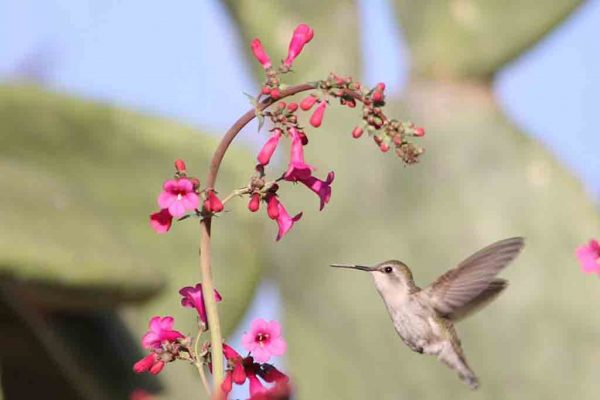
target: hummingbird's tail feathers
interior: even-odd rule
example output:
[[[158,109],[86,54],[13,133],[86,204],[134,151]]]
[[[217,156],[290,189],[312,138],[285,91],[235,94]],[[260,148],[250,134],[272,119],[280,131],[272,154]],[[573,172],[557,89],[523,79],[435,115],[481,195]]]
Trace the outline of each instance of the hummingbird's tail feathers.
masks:
[[[461,376],[461,380],[468,385],[471,390],[477,390],[479,387],[479,379],[474,374],[470,374],[472,375]]]
[[[468,364],[460,346],[460,342],[452,343],[448,341],[442,347],[437,358],[449,367],[457,372],[461,380],[468,385],[470,389],[474,390],[479,387],[479,380]]]
[[[477,312],[489,304],[499,296],[508,286],[509,282],[507,280],[496,278],[481,293],[468,303],[459,308],[458,308],[448,315],[446,317],[452,321],[457,322]]]

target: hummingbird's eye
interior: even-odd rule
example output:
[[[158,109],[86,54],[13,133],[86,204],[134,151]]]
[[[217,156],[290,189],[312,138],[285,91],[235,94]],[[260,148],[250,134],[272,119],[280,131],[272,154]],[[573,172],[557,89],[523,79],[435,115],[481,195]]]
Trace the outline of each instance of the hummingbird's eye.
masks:
[[[391,273],[393,270],[393,268],[389,266],[388,266],[384,268],[384,272],[387,273]]]

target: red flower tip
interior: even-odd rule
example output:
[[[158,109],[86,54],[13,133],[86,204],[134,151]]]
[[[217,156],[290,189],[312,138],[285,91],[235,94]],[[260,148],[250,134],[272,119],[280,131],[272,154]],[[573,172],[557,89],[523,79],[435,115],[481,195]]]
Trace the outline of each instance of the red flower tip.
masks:
[[[208,212],[215,213],[223,211],[224,207],[221,201],[217,196],[214,191],[215,190],[209,190],[207,193],[207,197],[204,203],[205,208]]]
[[[314,35],[313,29],[309,26],[305,24],[299,24],[296,28],[291,39],[288,50],[288,54],[283,64],[285,67],[290,68],[292,64],[295,59],[302,51],[304,46],[311,41]]]
[[[232,378],[233,382],[239,385],[243,384],[245,381],[247,376],[243,364],[240,362],[235,365],[232,372]]]
[[[310,119],[310,123],[313,127],[317,128],[321,126],[325,110],[327,105],[327,101],[321,101],[318,106],[313,113]]]
[[[271,88],[267,86],[265,86],[261,89],[261,93],[265,95],[269,95],[271,92]]]
[[[230,371],[228,371],[222,383],[221,384],[221,389],[224,393],[228,394],[232,389],[232,375]]]
[[[360,127],[355,127],[352,132],[352,137],[356,139],[362,136],[363,132],[363,129]]]
[[[281,91],[277,88],[273,88],[272,90],[271,88],[270,96],[275,100],[279,99],[281,95],[280,92]]]
[[[380,82],[376,85],[375,90],[378,91],[382,92],[384,91],[386,87],[385,83],[381,82]]]
[[[298,108],[298,104],[294,102],[290,103],[287,106],[288,111],[293,112],[295,112]]]
[[[381,151],[385,153],[385,152],[389,151],[390,147],[388,143],[382,142],[379,146]]]
[[[424,128],[418,127],[414,129],[414,135],[420,137],[424,136],[425,135],[425,131]]]
[[[180,173],[185,173],[186,171],[186,165],[184,161],[180,159],[176,159],[174,164],[175,166],[176,171]]]
[[[275,195],[270,195],[267,201],[267,213],[269,217],[269,218],[274,220],[278,218],[279,216],[279,201]]]
[[[156,360],[156,354],[152,353],[135,363],[133,367],[133,371],[136,373],[140,373],[148,371],[154,364]]]
[[[300,106],[301,109],[305,111],[307,111],[311,109],[317,100],[317,97],[313,96],[314,95],[309,95],[301,101]]]
[[[249,211],[254,212],[258,211],[260,206],[260,199],[261,197],[259,193],[255,193],[253,194],[252,194],[249,201],[248,206]]]
[[[251,42],[251,48],[254,55],[258,61],[263,67],[265,69],[271,68],[271,61],[269,57],[265,51],[260,40],[255,38]]]

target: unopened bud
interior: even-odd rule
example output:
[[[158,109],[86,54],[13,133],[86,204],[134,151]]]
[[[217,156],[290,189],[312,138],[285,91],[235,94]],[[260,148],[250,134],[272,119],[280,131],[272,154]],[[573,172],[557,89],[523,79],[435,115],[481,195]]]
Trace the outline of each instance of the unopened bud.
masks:
[[[292,102],[287,105],[287,107],[288,111],[293,112],[295,112],[298,108],[298,104],[294,102]]]
[[[424,128],[419,127],[414,129],[414,135],[420,137],[424,136],[425,135],[425,131]]]
[[[248,207],[249,211],[254,212],[258,211],[260,206],[260,194],[258,193],[253,193],[248,204]]]
[[[385,83],[381,82],[380,82],[376,85],[375,90],[378,91],[382,92],[384,91],[386,87]]]
[[[265,95],[269,95],[271,92],[271,88],[267,86],[265,86],[261,89],[261,93]]]
[[[372,97],[373,101],[378,103],[383,101],[383,93],[380,91],[375,91],[372,95]]]
[[[270,96],[275,100],[280,98],[280,90],[277,88],[273,88],[270,93]]]
[[[381,142],[379,146],[381,151],[385,153],[385,152],[389,151],[390,148],[388,144],[384,142]]]
[[[313,127],[317,128],[321,126],[325,110],[327,105],[327,101],[321,101],[318,106],[313,113],[310,119],[310,123]]]
[[[174,165],[175,163],[175,168],[177,172],[181,173],[185,173],[186,171],[186,165],[184,161],[180,159],[176,159]]]
[[[302,100],[300,104],[300,108],[305,111],[307,111],[311,109],[317,100],[318,99],[314,96],[310,95],[306,97],[306,98]]]
[[[352,134],[353,138],[357,139],[357,138],[361,137],[363,133],[363,129],[360,127],[355,127],[352,132]]]

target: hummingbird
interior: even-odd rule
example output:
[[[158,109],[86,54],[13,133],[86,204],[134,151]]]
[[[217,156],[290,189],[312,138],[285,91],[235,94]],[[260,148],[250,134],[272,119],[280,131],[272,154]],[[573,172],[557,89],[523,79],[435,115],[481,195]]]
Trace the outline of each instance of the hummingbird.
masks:
[[[479,386],[479,380],[468,364],[455,328],[454,324],[484,307],[492,301],[507,288],[509,282],[495,276],[516,258],[524,246],[524,239],[520,236],[496,242],[478,251],[439,277],[430,285],[422,289],[415,284],[411,270],[405,263],[397,260],[389,260],[373,266],[334,264],[330,266],[340,268],[349,268],[369,272],[373,278],[376,288],[383,300],[397,332],[401,339],[411,350],[423,354],[434,355],[446,365],[457,372],[462,381],[475,391]]]

